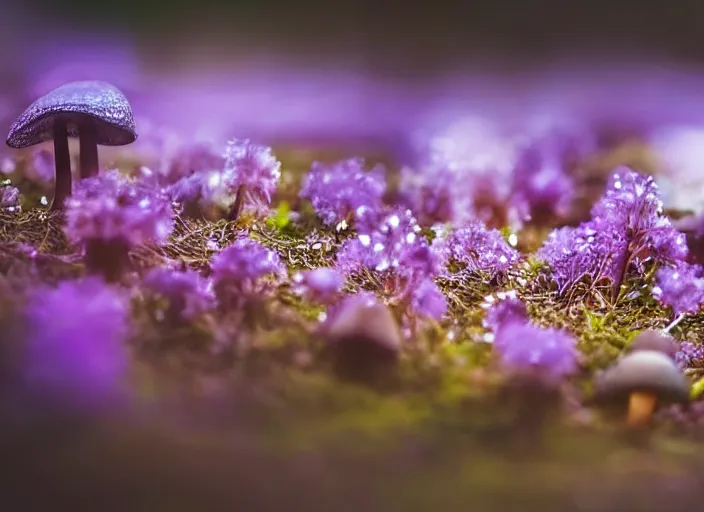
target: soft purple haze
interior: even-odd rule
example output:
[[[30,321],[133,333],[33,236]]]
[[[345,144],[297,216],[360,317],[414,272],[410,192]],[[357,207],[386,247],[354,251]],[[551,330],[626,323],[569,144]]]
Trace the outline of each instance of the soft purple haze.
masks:
[[[21,50],[6,62],[6,70],[18,79],[9,86],[14,100],[0,94],[0,117],[10,120],[38,95],[62,82],[88,78],[107,80],[125,91],[132,103],[144,136],[133,146],[137,151],[154,145],[147,125],[163,126],[192,142],[199,139],[219,146],[232,137],[266,143],[275,140],[376,141],[409,158],[414,141],[424,140],[468,117],[494,120],[507,137],[552,125],[591,129],[609,124],[628,131],[653,136],[663,150],[664,167],[687,182],[689,190],[704,190],[704,181],[692,176],[699,154],[693,150],[684,156],[672,155],[671,147],[692,146],[692,137],[683,135],[683,125],[691,132],[699,131],[704,117],[704,73],[667,64],[664,60],[640,61],[573,58],[546,62],[542,67],[522,68],[509,61],[481,61],[454,75],[392,78],[373,76],[362,57],[327,64],[304,62],[280,55],[247,52],[243,47],[229,53],[218,47],[153,48],[120,34],[66,35],[54,30],[41,30],[29,40],[22,38]],[[694,197],[684,201],[664,186],[664,202],[699,209],[704,205]]]

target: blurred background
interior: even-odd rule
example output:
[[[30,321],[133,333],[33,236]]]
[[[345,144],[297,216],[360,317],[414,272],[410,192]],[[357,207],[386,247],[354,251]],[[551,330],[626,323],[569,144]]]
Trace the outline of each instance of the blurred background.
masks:
[[[31,0],[22,3],[3,0],[0,44],[4,65],[0,72],[5,87],[27,93],[27,101],[68,79],[103,78],[126,90],[140,107],[148,105],[150,118],[183,131],[209,137],[229,135],[290,136],[400,137],[410,129],[465,109],[488,111],[493,117],[523,116],[535,110],[579,115],[615,114],[640,121],[692,121],[703,113],[697,104],[700,85],[695,75],[704,58],[704,34],[697,25],[704,14],[704,3],[679,1],[662,4],[576,0],[572,2],[507,0],[464,2],[445,0],[412,3],[359,1],[325,2],[186,0],[57,1]],[[4,105],[6,116],[13,117],[23,106]]]
[[[619,124],[645,131],[667,125],[698,125],[704,114],[700,69],[704,61],[704,34],[697,25],[704,15],[704,4],[679,0],[665,4],[575,0],[569,3],[555,0],[449,1],[407,3],[361,1],[321,2],[186,0],[67,1],[31,0],[19,3],[3,0],[0,44],[4,65],[0,72],[6,93],[0,105],[0,118],[9,122],[33,99],[65,81],[91,78],[108,80],[127,92],[145,133],[154,126],[165,126],[186,136],[219,141],[225,138],[375,140],[399,149],[418,131],[432,131],[468,114],[485,116],[520,130],[526,122],[572,121]]]

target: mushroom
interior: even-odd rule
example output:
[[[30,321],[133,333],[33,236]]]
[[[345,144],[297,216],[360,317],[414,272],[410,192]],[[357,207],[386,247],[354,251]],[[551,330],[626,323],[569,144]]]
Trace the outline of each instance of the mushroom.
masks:
[[[332,352],[336,371],[343,377],[357,379],[373,378],[379,371],[383,372],[398,361],[402,338],[398,325],[389,307],[375,298],[365,294],[348,297],[339,304],[324,332],[329,342],[329,347]]]
[[[99,168],[97,145],[116,146],[126,145],[135,141],[137,137],[131,106],[123,94],[115,87],[103,81],[80,81],[64,84],[38,99],[23,112],[11,127],[5,143],[10,147],[17,149],[29,147],[53,139],[56,174],[55,192],[52,209],[60,210],[72,192],[71,170],[68,137],[78,137],[80,142],[80,178],[96,176]]]
[[[671,358],[661,352],[653,350],[637,350],[626,355],[605,372],[597,384],[595,399],[597,403],[623,405],[626,401],[628,405],[627,425],[636,427],[649,423],[656,406],[661,403],[679,403],[689,401],[690,384]]]
[[[628,347],[628,352],[643,351],[643,350],[660,352],[666,355],[672,359],[674,359],[678,350],[678,345],[672,337],[658,330],[648,329],[636,335]]]

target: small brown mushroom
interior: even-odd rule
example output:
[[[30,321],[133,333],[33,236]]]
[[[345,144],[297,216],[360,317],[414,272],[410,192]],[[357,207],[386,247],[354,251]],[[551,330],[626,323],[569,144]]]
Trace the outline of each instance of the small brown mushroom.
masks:
[[[687,379],[670,357],[662,352],[651,350],[637,350],[626,355],[604,373],[602,377],[597,383],[597,390],[595,398],[597,403],[622,405],[628,403],[627,425],[634,427],[642,426],[649,423],[658,404],[688,402],[690,387]]]
[[[335,369],[342,377],[356,379],[354,380],[373,378],[379,371],[383,372],[397,362],[402,342],[401,334],[397,323],[390,309],[383,302],[365,295],[355,295],[344,299],[338,306],[324,332],[329,344]]]
[[[80,141],[80,177],[84,178],[96,175],[99,167],[97,145],[116,146],[126,145],[135,141],[137,137],[131,106],[121,91],[107,83],[99,81],[80,81],[65,84],[51,91],[34,102],[20,115],[10,129],[6,142],[8,146],[17,149],[25,148],[53,139],[56,168],[56,184],[52,209],[61,209],[72,191],[71,168],[68,141],[68,137],[78,137]]]
[[[667,355],[673,360],[678,350],[678,346],[674,338],[659,330],[652,329],[648,329],[636,335],[628,347],[628,352],[644,351],[642,350],[660,352]]]

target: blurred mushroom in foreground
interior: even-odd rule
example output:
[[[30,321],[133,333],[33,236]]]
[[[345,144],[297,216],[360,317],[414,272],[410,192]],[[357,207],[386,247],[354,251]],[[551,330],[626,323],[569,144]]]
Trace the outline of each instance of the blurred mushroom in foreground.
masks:
[[[335,371],[340,377],[355,380],[363,380],[374,379],[384,374],[395,365],[398,359],[402,341],[400,329],[390,309],[371,294],[362,293],[345,298],[333,311],[328,322],[324,327],[324,335],[328,341]]]
[[[598,404],[623,406],[627,402],[627,425],[633,427],[640,427],[649,424],[654,411],[659,404],[670,403],[683,403],[689,400],[690,385],[687,379],[669,356],[662,352],[651,350],[637,350],[625,356],[605,372],[598,381],[595,399]]]

